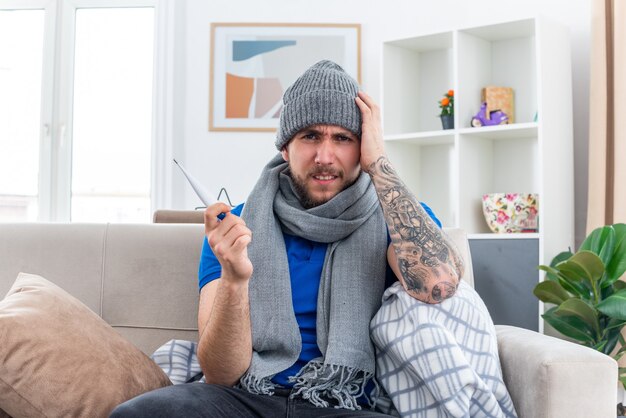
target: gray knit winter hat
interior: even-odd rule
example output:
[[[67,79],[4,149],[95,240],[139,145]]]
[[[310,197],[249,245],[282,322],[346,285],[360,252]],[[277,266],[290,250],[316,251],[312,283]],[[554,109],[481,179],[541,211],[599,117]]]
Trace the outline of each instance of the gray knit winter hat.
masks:
[[[279,127],[275,144],[277,149],[281,150],[297,132],[309,126],[317,124],[329,124],[341,126],[349,130],[358,136],[361,136],[361,113],[355,102],[359,88],[358,83],[337,64],[328,60],[324,60],[315,64],[303,73],[285,92],[283,98],[284,105],[280,116]]]

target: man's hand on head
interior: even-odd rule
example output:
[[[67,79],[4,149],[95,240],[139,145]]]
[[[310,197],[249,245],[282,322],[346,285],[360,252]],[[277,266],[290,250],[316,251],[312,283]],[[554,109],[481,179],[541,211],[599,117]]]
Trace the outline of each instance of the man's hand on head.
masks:
[[[370,172],[370,167],[381,157],[385,156],[380,108],[370,96],[360,90],[355,100],[361,112],[362,118],[361,153],[360,164],[362,169],[367,172]]]

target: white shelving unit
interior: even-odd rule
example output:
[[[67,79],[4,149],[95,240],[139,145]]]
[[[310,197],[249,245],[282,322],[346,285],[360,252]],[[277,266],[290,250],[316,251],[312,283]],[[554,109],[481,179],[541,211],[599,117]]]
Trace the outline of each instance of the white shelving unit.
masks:
[[[494,250],[491,260],[485,258],[473,261],[486,267],[511,260],[498,260],[498,246],[512,245],[519,240],[531,240],[532,262],[547,263],[559,252],[574,246],[571,66],[569,36],[565,28],[541,18],[525,19],[383,42],[382,77],[382,107],[386,146],[390,159],[408,186],[420,199],[432,207],[445,226],[461,227],[467,231],[470,241],[493,242]],[[535,234],[492,234],[482,214],[482,195],[493,192],[533,192],[539,195],[539,231]],[[513,87],[515,120],[514,124],[475,128],[470,125],[471,118],[480,109],[480,91],[485,86]],[[455,129],[442,131],[438,102],[449,89],[455,90]],[[531,290],[541,277],[533,264],[531,277],[521,277]],[[537,314],[535,329],[543,330]]]

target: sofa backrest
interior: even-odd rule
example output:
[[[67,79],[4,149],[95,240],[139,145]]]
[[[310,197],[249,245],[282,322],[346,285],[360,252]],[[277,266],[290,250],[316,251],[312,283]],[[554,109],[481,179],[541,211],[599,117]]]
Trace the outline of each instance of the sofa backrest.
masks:
[[[204,231],[203,225],[145,224],[84,224],[25,223],[21,224],[0,224],[0,296],[5,296],[20,271],[43,276],[79,299],[148,355],[170,338],[197,340],[197,311],[198,301],[197,272]]]
[[[197,272],[204,232],[203,224],[146,224],[0,223],[0,298],[5,295],[20,272],[40,275],[56,284],[79,299],[144,352],[150,354],[165,342],[173,338],[189,340],[197,340],[197,313],[198,301]],[[445,229],[466,259],[466,273],[464,279],[473,284],[469,247],[464,232],[458,229]]]

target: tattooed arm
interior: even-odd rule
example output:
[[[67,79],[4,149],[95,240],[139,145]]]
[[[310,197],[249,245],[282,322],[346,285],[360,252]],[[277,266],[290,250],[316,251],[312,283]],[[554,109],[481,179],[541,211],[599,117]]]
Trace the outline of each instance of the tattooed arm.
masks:
[[[462,260],[452,243],[447,238],[439,227],[424,210],[421,205],[400,179],[386,157],[382,156],[367,168],[379,196],[392,241],[388,255],[390,265],[409,294],[415,298],[428,303],[438,303],[454,294],[464,269]]]
[[[390,265],[408,293],[413,297],[426,303],[438,303],[450,297],[454,294],[464,270],[464,265],[461,257],[453,244],[425,211],[415,197],[401,180],[384,153],[380,123],[380,112],[378,107],[369,96],[361,92],[356,100],[362,112],[363,122],[361,150],[361,168],[370,174],[379,198],[388,227],[392,242],[388,251],[388,258]]]

